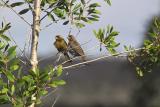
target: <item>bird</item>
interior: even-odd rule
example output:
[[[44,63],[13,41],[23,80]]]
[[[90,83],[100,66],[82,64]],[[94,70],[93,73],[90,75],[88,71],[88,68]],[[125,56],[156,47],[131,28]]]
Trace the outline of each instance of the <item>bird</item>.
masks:
[[[68,38],[68,52],[74,57],[81,56],[82,61],[86,61],[86,59],[85,54],[78,41],[77,41],[73,35],[68,35],[67,40]]]
[[[55,39],[54,45],[58,51],[59,52],[63,53],[63,54],[68,61],[71,62],[72,61],[69,55],[68,54],[68,49],[67,51],[68,47],[68,46],[66,42],[62,36],[61,35],[57,35],[56,34]]]

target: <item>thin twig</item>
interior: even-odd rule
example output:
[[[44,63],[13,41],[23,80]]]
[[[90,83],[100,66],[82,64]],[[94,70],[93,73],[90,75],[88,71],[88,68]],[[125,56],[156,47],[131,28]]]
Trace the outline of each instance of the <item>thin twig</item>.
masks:
[[[71,60],[79,59],[80,58],[84,56],[86,57],[91,56],[93,56],[93,54],[89,54],[91,55],[86,55],[78,56],[74,57],[69,60],[67,60],[61,63],[61,65],[63,65],[67,63]]]
[[[52,21],[52,23],[50,23],[45,26],[41,29],[40,28],[41,31],[44,30],[49,27],[53,24],[58,22],[59,21],[61,20],[54,20],[56,21]]]
[[[46,13],[47,14],[43,16],[40,20],[40,22],[48,16],[48,13],[51,13],[54,9],[53,7],[53,9]]]
[[[59,98],[60,96],[59,94],[54,101],[52,105],[52,107],[54,107],[54,106]]]
[[[25,59],[26,57],[28,61],[29,59],[25,54],[25,50],[23,50],[19,47],[17,43],[12,36],[11,32],[10,31],[9,29],[8,32],[8,33],[10,37],[16,46],[18,46],[19,51],[20,49],[21,55],[20,56],[24,55],[25,57]],[[4,16],[3,18],[5,23],[7,23],[6,19],[5,18]],[[27,62],[24,63],[24,61],[20,60],[20,61],[25,64]]]
[[[27,51],[28,49],[28,53],[30,53],[30,49],[31,45],[32,35],[29,35],[28,45],[29,43],[28,47]]]
[[[18,46],[17,42],[16,42],[12,36],[11,32],[10,31],[9,29],[8,32],[8,33],[10,37],[16,46]],[[22,56],[24,52],[23,51],[19,46],[18,48],[22,54]],[[26,64],[26,62],[19,58],[18,58],[20,61],[21,62],[24,64]],[[4,16],[3,19],[6,25],[7,22]],[[27,59],[27,56],[26,57]]]
[[[76,64],[71,65],[69,66],[63,67],[63,70],[71,68],[85,64],[91,63],[99,60],[104,59],[109,57],[116,56],[123,54],[130,53],[128,52],[138,51],[143,49],[145,48],[139,48],[135,49],[127,51],[114,54],[110,55],[106,55],[101,57],[99,57],[95,59],[83,62]]]
[[[80,29],[78,27],[78,31],[75,37],[77,37],[80,33]]]
[[[70,35],[72,31],[72,26],[70,26],[70,29],[68,35]]]
[[[24,55],[27,59],[29,62],[29,59],[27,55],[26,54],[27,42],[29,45],[30,34],[31,36],[31,32],[30,30],[26,36],[29,38],[26,38],[23,51]]]
[[[58,58],[56,59],[54,63],[56,64],[54,65],[57,65],[57,61],[58,63],[61,58],[62,54],[63,53],[57,53],[60,54]]]
[[[57,91],[58,88],[56,88],[50,92],[45,96],[40,99],[45,99],[46,98]]]
[[[1,0],[4,4],[5,6],[9,8],[20,18],[28,25],[31,27],[32,27],[30,23],[17,13],[11,6],[6,4],[5,1]]]

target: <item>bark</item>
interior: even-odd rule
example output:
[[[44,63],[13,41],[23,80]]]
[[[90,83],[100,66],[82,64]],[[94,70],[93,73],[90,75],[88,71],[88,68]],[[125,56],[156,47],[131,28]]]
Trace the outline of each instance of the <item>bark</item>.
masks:
[[[40,8],[41,0],[34,0],[34,6],[33,15],[33,19],[32,34],[32,38],[31,49],[30,60],[32,68],[32,69],[34,72],[37,67],[38,63],[37,54],[38,43],[40,28]]]
[[[31,51],[30,58],[31,68],[34,73],[36,69],[38,64],[38,55],[37,53],[38,43],[40,28],[40,12],[41,14],[40,10],[41,12],[40,8],[41,0],[34,0],[34,4],[33,15],[33,21],[32,32],[32,36]],[[36,96],[34,93],[32,96],[32,100],[36,100]],[[33,103],[28,107],[34,107],[35,105],[35,103]]]

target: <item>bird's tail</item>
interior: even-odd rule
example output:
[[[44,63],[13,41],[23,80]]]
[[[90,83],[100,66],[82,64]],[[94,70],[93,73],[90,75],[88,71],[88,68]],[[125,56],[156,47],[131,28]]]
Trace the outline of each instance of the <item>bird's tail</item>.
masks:
[[[86,56],[81,56],[82,61],[85,62],[86,60]]]

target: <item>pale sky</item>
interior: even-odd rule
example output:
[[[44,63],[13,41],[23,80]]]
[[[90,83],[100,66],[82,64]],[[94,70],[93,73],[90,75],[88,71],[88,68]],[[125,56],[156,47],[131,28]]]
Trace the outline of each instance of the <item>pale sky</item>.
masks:
[[[146,28],[147,22],[154,16],[159,14],[160,12],[160,0],[112,0],[112,5],[111,7],[101,3],[102,0],[93,0],[102,4],[102,6],[99,10],[102,10],[102,14],[99,22],[95,22],[94,24],[87,25],[85,28],[81,29],[81,31],[77,38],[80,43],[81,44],[86,43],[84,42],[91,41],[90,42],[82,46],[84,50],[88,51],[86,53],[95,55],[100,54],[99,49],[93,48],[94,49],[91,48],[99,44],[93,34],[93,29],[97,29],[103,27],[104,27],[108,24],[109,24],[113,25],[120,34],[117,38],[117,41],[121,43],[120,49],[119,47],[118,49],[119,51],[123,49],[123,45],[131,45],[136,47],[140,47]],[[60,34],[65,36],[66,37],[69,31],[69,26],[63,26],[61,22],[60,24],[54,24],[47,29],[41,32],[40,35],[39,45],[38,52],[41,54],[53,54],[57,53],[57,51],[53,46],[54,38],[56,34]],[[13,36],[13,37],[20,47],[22,48],[24,47],[24,43],[27,37],[29,31],[29,27],[18,17],[13,12],[8,9],[4,8],[0,8],[0,23],[4,16],[12,25],[11,32]],[[25,17],[30,22],[32,21],[31,17],[28,13]],[[77,29],[73,29],[75,30],[72,30],[73,34],[77,33]],[[44,24],[48,23],[46,20]],[[90,49],[89,51],[86,50]]]

